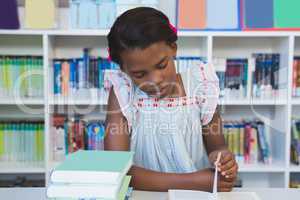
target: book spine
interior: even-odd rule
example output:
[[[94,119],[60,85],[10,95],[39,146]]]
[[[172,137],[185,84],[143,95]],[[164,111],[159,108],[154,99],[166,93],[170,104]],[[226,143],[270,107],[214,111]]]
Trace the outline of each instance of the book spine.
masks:
[[[297,85],[297,70],[298,62],[299,62],[297,58],[294,58],[293,65],[293,69],[292,84],[292,96],[294,97],[298,96],[296,95]]]
[[[69,86],[70,86],[69,90],[71,91],[72,95],[74,95],[77,87],[76,79],[76,75],[77,63],[76,59],[71,59],[69,60],[70,70],[70,78],[69,82],[70,80]]]
[[[297,68],[297,79],[296,83],[297,81],[296,85],[297,83],[296,96],[299,97],[300,97],[300,60],[299,62],[300,58],[298,61]]]
[[[62,69],[61,62],[58,60],[54,60],[54,71],[53,69],[54,75],[54,95],[57,95],[62,94],[62,80],[61,82],[62,76]]]
[[[70,66],[68,62],[67,61],[63,61],[62,66],[62,93],[63,96],[68,96],[69,92],[69,88],[70,72]]]

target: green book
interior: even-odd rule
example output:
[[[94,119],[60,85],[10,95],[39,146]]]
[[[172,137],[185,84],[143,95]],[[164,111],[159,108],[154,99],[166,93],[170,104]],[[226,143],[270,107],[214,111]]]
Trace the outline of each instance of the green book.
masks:
[[[98,184],[119,184],[125,176],[129,170],[132,164],[133,160],[133,152],[121,151],[96,151],[80,150],[76,152],[68,155],[67,154],[66,160],[54,169],[52,173],[50,178],[53,183],[78,183],[91,184],[89,183]]]
[[[298,0],[275,0],[274,3],[274,13],[275,27],[284,28],[299,28],[300,26],[300,11],[299,13],[300,1]]]
[[[61,193],[56,194],[56,196],[70,195],[71,193],[74,197],[63,197],[56,198],[52,197],[55,195],[53,192],[56,192],[52,190],[51,185],[47,190],[47,197],[53,200],[86,200],[84,199],[91,200],[89,199],[98,200],[124,200],[127,194],[128,189],[131,178],[131,176],[125,176],[121,186],[116,192],[116,193],[112,195],[116,197],[114,198],[102,198],[92,197],[94,198],[89,197],[85,198],[80,197],[76,197],[75,198],[77,192],[80,193],[87,194],[91,194],[90,190],[88,193],[87,190],[83,188],[82,189],[84,190],[80,191],[77,187],[74,191],[75,192],[70,191],[69,193],[67,186],[64,186],[67,188],[61,188],[62,191],[58,191]],[[94,191],[97,193],[101,193],[101,190],[105,189],[97,184],[98,188]],[[88,187],[88,185],[85,186]],[[103,186],[106,187],[108,186]]]

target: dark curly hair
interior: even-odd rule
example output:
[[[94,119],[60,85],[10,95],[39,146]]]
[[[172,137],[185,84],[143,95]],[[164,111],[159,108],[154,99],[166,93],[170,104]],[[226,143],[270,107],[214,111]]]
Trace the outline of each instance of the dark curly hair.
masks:
[[[169,21],[168,17],[163,13],[156,9],[148,7],[138,7],[125,12],[117,18],[112,27],[107,37],[108,41],[108,48],[111,60],[118,64],[122,67],[122,62],[120,56],[121,53],[126,50],[130,50],[138,48],[140,49],[144,49],[157,42],[165,41],[167,44],[171,44],[177,41],[177,35]]]

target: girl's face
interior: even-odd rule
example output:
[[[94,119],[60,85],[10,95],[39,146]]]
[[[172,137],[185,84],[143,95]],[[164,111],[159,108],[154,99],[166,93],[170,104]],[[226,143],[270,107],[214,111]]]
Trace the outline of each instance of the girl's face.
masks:
[[[122,67],[123,71],[129,75],[133,81],[138,87],[149,95],[153,97],[160,98],[167,97],[172,95],[176,89],[177,83],[177,77],[174,63],[173,59],[176,55],[177,49],[176,43],[169,45],[165,42],[157,42],[144,49],[138,49],[128,50],[121,53]]]

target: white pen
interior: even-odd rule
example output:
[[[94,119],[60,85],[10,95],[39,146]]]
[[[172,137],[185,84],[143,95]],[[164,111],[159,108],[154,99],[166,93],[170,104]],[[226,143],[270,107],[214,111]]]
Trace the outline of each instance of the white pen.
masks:
[[[217,158],[216,162],[214,163],[215,165],[215,172],[214,176],[213,189],[213,194],[215,199],[217,200],[217,194],[218,178],[218,165],[220,161],[221,157],[221,154],[223,153],[219,152]]]

